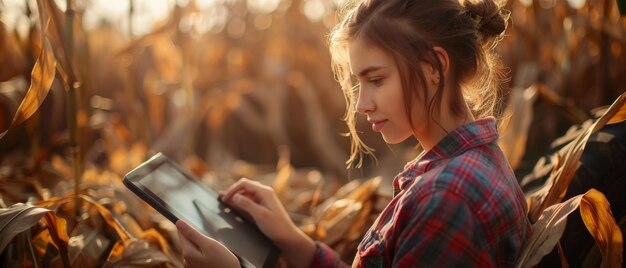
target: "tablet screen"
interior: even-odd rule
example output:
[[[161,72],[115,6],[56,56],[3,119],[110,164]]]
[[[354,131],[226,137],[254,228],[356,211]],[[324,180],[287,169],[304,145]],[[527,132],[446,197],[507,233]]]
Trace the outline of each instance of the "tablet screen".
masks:
[[[220,241],[238,256],[245,267],[267,267],[270,262],[269,268],[274,265],[277,251],[274,245],[255,226],[243,219],[234,211],[218,200],[218,196],[216,192],[189,177],[170,161],[155,161],[150,165],[143,165],[136,169],[148,169],[141,171],[132,171],[126,176],[128,180],[139,188],[177,218],[186,221],[206,235]],[[172,221],[177,220],[169,217]],[[149,163],[152,159],[145,163]]]

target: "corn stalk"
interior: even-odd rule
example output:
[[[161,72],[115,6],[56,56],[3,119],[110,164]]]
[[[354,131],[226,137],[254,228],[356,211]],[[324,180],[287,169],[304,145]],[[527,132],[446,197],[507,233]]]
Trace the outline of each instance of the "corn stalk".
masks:
[[[65,25],[62,44],[64,55],[66,77],[65,82],[65,88],[67,104],[66,109],[70,140],[70,150],[73,161],[73,172],[75,184],[74,187],[75,196],[78,197],[80,193],[81,175],[81,161],[79,141],[79,134],[77,122],[78,109],[77,98],[77,92],[81,86],[79,79],[75,71],[73,58],[74,46],[74,38],[73,25],[74,19],[73,0],[66,0]],[[76,222],[80,213],[80,200],[75,197],[74,204]],[[57,22],[60,21],[60,18],[55,18]],[[54,16],[58,13],[51,12]]]

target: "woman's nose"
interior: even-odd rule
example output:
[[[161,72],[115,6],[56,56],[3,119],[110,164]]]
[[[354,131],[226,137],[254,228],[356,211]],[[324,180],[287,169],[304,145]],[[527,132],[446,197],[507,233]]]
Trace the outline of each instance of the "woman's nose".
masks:
[[[358,112],[362,114],[368,114],[374,111],[375,109],[375,104],[371,98],[366,92],[366,89],[361,88],[359,91],[356,106],[357,113]]]

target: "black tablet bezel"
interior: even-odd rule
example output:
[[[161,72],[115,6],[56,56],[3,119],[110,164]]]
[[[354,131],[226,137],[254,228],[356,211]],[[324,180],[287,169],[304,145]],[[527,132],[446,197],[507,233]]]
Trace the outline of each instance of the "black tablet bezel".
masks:
[[[218,198],[218,194],[212,189],[201,183],[191,175],[186,172],[180,165],[161,153],[158,153],[125,175],[123,182],[124,185],[174,224],[180,219],[170,211],[164,201],[151,191],[138,182],[146,176],[165,163],[172,165],[175,169],[181,173],[184,177],[205,190],[213,196],[207,198],[215,198],[221,203]],[[272,246],[263,265],[263,268],[270,267],[276,267],[280,256],[280,249],[272,244]],[[255,224],[246,221],[256,229],[258,230]],[[228,207],[229,206],[223,203],[222,204]],[[237,256],[238,258],[242,258],[242,256]],[[262,234],[260,230],[258,231]]]

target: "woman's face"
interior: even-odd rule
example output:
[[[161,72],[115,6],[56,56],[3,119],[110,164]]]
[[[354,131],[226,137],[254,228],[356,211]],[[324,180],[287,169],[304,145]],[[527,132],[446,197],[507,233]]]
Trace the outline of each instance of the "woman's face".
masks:
[[[349,61],[352,74],[356,76],[360,85],[358,99],[356,106],[358,112],[367,116],[367,120],[372,124],[372,129],[376,132],[380,132],[387,143],[392,144],[400,143],[421,129],[425,124],[426,117],[423,112],[423,106],[415,96],[412,102],[412,110],[413,124],[417,129],[413,130],[406,113],[402,86],[398,68],[393,58],[382,50],[357,38],[349,43]]]

